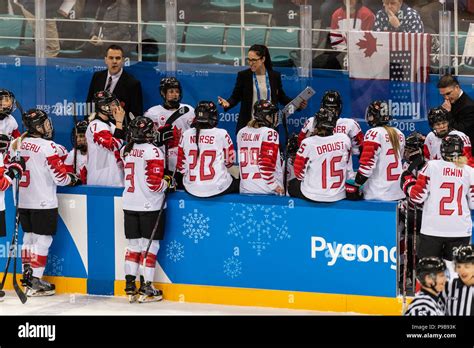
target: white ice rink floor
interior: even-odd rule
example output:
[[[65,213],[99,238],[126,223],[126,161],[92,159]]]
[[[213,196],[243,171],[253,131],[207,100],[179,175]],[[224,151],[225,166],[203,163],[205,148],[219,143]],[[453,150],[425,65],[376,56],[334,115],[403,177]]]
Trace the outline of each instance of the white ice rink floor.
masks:
[[[7,291],[4,301],[0,303],[0,315],[286,315],[301,315],[305,316],[312,315],[352,315],[357,313],[345,313],[323,312],[304,310],[296,310],[275,308],[259,307],[235,306],[166,301],[166,300],[150,303],[128,303],[126,297],[100,296],[95,296],[79,294],[64,294],[45,297],[28,298],[27,304],[22,304],[16,295],[13,291]]]

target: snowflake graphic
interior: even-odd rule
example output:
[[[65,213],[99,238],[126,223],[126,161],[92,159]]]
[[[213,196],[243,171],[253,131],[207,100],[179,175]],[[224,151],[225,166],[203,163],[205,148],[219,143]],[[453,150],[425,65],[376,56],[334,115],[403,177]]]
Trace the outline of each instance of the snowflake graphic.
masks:
[[[192,213],[188,213],[187,216],[182,217],[184,221],[183,226],[184,229],[183,234],[189,238],[194,240],[194,243],[198,243],[198,241],[210,236],[210,234],[208,231],[210,226],[209,225],[210,218],[205,216],[198,211],[198,209],[194,209]]]
[[[224,274],[231,278],[235,278],[242,274],[242,262],[238,260],[238,259],[234,257],[231,257],[224,260],[224,264],[223,266],[224,270]]]
[[[174,240],[168,244],[166,251],[166,254],[167,258],[168,258],[174,262],[177,262],[184,258],[184,245]]]
[[[51,275],[62,276],[63,266],[65,259],[53,254],[49,255],[46,268],[47,268],[48,272],[47,273]]]
[[[232,203],[231,208],[232,215],[230,221],[229,229],[227,233],[243,240],[247,240],[248,244],[256,251],[259,257],[272,243],[277,241],[292,238],[288,231],[286,216],[286,207],[282,206],[272,206],[256,204],[251,205]]]

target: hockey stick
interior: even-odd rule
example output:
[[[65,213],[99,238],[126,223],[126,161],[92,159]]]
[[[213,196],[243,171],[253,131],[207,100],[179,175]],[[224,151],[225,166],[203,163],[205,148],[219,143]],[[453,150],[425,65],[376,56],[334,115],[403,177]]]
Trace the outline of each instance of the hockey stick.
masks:
[[[3,298],[5,296],[5,292],[3,290],[5,284],[6,278],[11,260],[13,257],[13,285],[14,289],[18,296],[20,300],[23,304],[27,302],[27,297],[19,286],[16,278],[17,258],[18,237],[19,219],[18,202],[19,204],[19,178],[17,178],[15,192],[16,190],[15,219],[15,228],[13,234],[8,257],[2,281],[0,285],[0,298]],[[17,154],[18,157],[18,151]]]
[[[282,112],[282,121],[285,134],[285,142],[286,142],[284,150],[283,158],[285,158],[284,172],[283,175],[284,175],[283,180],[283,186],[284,194],[286,197],[287,191],[287,187],[288,175],[287,170],[288,172],[288,153],[289,139],[289,135],[287,121],[287,114],[284,112]]]
[[[416,254],[417,256],[416,249],[416,240],[417,220],[417,207],[416,203],[413,202],[414,210],[414,215],[413,220],[414,218],[413,229],[413,250],[412,259],[413,264],[412,275],[413,293],[415,293],[416,289]]]
[[[403,272],[402,295],[402,315],[406,313],[407,307],[407,303],[406,299],[407,293],[407,277],[408,255],[407,253],[408,249],[408,218],[409,202],[409,198],[407,197],[405,201],[406,203],[404,222],[404,248],[403,257],[404,267]]]

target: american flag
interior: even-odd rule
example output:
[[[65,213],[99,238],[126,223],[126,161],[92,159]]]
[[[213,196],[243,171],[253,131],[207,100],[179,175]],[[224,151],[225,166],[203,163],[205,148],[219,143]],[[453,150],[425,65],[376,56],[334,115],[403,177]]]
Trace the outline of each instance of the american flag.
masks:
[[[429,80],[431,44],[431,36],[427,34],[391,32],[389,38],[389,49],[390,53],[389,64],[390,88],[390,94],[392,102],[403,102],[420,103],[421,109],[426,109],[427,102],[426,97],[426,84]],[[413,119],[420,119],[423,115],[416,115],[412,114]]]
[[[391,32],[389,38],[390,64],[390,81],[398,81],[422,83],[428,82],[429,78],[431,43],[431,37],[429,34],[405,33]]]

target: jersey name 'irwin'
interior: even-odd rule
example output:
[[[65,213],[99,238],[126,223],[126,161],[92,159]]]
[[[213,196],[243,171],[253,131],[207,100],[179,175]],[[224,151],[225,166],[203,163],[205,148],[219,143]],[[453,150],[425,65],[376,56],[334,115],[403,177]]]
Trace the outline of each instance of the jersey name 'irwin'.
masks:
[[[320,146],[316,146],[317,153],[320,155],[325,153],[340,150],[342,150],[344,145],[342,141],[340,141],[338,142],[326,144]]]
[[[463,172],[462,169],[456,168],[443,168],[443,176],[448,176],[461,177],[463,176]]]
[[[215,136],[209,135],[200,135],[199,138],[199,143],[202,144],[214,144],[215,140]],[[196,136],[194,135],[192,136],[190,136],[190,143],[192,144],[196,143]]]

